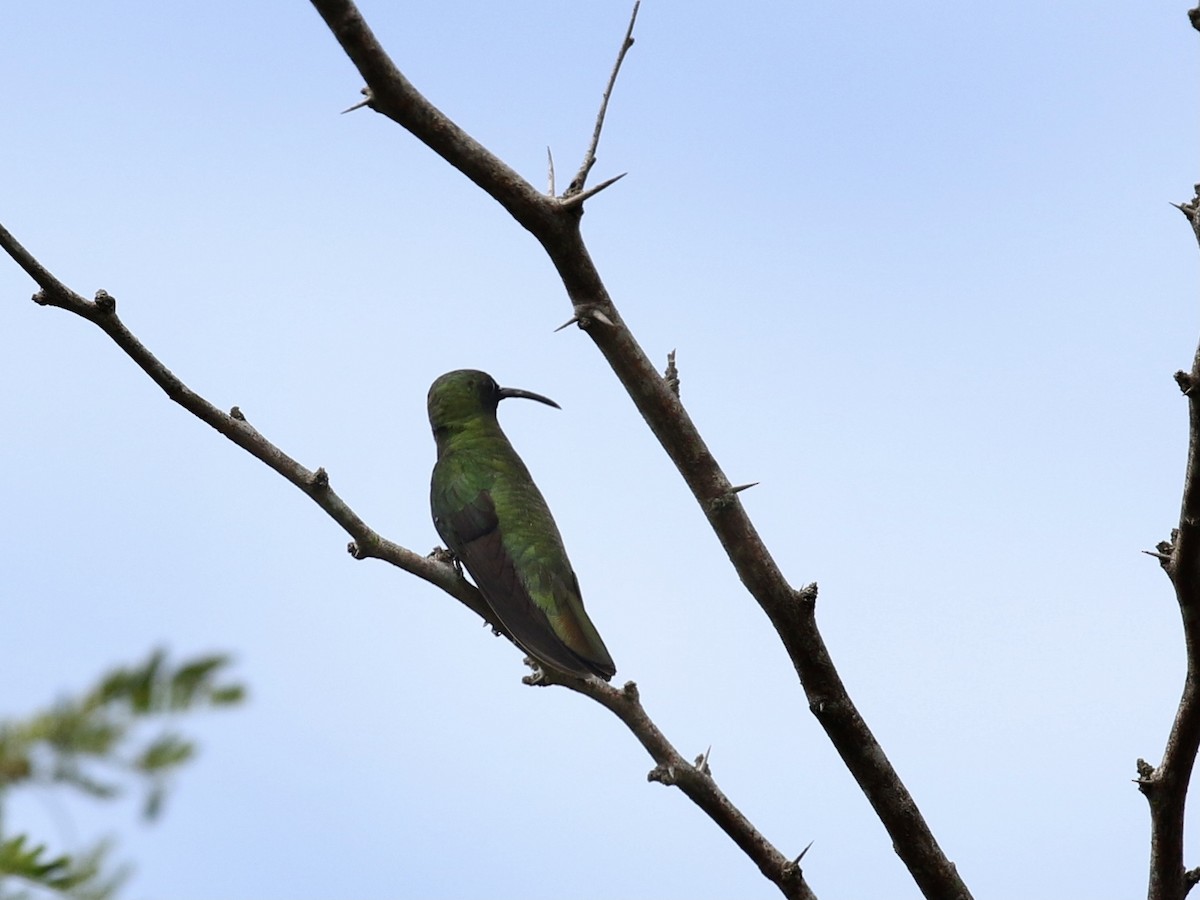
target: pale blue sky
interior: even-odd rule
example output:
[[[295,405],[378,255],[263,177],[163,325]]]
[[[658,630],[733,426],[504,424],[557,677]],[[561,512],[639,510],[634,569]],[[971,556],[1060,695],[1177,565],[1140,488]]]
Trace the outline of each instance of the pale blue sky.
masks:
[[[646,0],[593,176],[630,175],[588,206],[584,234],[619,308],[653,359],[677,348],[685,402],[733,481],[761,481],[744,502],[791,580],[820,582],[819,622],[856,701],[977,897],[1127,897],[1144,891],[1148,812],[1131,782],[1137,756],[1157,761],[1181,685],[1184,655],[1173,594],[1156,563],[1138,552],[1166,536],[1177,517],[1187,413],[1169,374],[1189,364],[1200,328],[1196,242],[1175,209],[1200,177],[1197,41],[1181,3],[732,4]],[[433,450],[423,407],[429,382],[465,365],[557,399],[564,411],[506,404],[502,421],[555,510],[597,627],[666,734],[689,756],[710,746],[718,782],[784,853],[810,849],[805,870],[819,897],[917,897],[887,838],[811,716],[777,639],[741,587],[692,500],[584,334],[552,331],[571,311],[541,249],[489,199],[396,126],[366,110],[342,117],[362,83],[309,5],[293,2],[14,4],[1,31],[0,221],[77,291],[110,290],[127,325],[193,388],[224,409],[238,404],[261,431],[309,467],[324,465],[341,495],[380,532],[421,552],[437,543],[426,500]],[[349,559],[343,534],[295,489],[169,402],[93,325],[28,301],[34,285],[0,260],[0,486],[8,512],[0,526],[0,715],[19,714],[163,643],[179,654],[231,650],[253,694],[243,710],[190,723],[204,747],[153,830],[135,824],[133,806],[98,811],[29,798],[13,805],[13,821],[68,843],[114,829],[137,868],[129,898],[773,897],[776,891],[679,792],[644,782],[651,763],[615,718],[577,695],[522,687],[520,654],[435,589],[377,562]],[[364,3],[363,10],[404,72],[453,118],[540,186],[550,144],[565,183],[580,157],[629,10],[627,2]]]

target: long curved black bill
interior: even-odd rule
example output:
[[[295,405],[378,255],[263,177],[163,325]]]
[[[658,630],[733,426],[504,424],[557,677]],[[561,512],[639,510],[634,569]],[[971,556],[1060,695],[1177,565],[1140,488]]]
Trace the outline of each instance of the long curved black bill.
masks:
[[[516,388],[501,387],[498,392],[500,399],[513,398],[522,398],[534,400],[553,407],[557,409],[562,409],[556,402],[542,395]]]

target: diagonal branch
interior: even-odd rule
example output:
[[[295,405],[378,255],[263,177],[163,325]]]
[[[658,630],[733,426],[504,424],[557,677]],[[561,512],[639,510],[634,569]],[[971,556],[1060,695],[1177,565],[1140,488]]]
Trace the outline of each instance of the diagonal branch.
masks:
[[[313,4],[367,84],[365,105],[401,124],[507,209],[520,211],[519,222],[531,231],[537,226],[546,227],[551,204],[540,202],[546,198],[510,167],[485,148],[417,91],[394,64],[352,2],[321,2],[314,0]]]
[[[526,683],[541,685],[560,685],[591,698],[613,712],[634,734],[656,763],[646,779],[678,788],[710,817],[758,867],[765,877],[778,886],[785,897],[801,900],[815,900],[815,896],[804,880],[798,857],[790,860],[776,849],[729,800],[716,784],[708,765],[708,753],[697,758],[694,764],[686,760],[660,731],[642,707],[637,686],[631,680],[618,689],[595,678],[584,679],[558,672],[538,670],[536,675],[525,678]]]
[[[1151,853],[1148,897],[1152,900],[1182,900],[1200,878],[1200,870],[1185,871],[1183,855],[1184,825],[1187,793],[1200,743],[1200,349],[1199,345],[1190,372],[1179,371],[1174,376],[1189,405],[1189,443],[1179,524],[1169,541],[1160,542],[1157,554],[1174,587],[1183,622],[1187,663],[1184,688],[1161,761],[1156,768],[1139,759],[1137,785],[1149,802],[1151,817]],[[1196,196],[1190,202],[1176,205],[1187,218],[1200,243],[1200,185],[1196,185]]]
[[[513,190],[506,174],[512,171],[472,139],[449,137],[446,131],[430,135],[429,119],[441,115],[387,61],[387,69],[373,62],[382,54],[352,0],[311,0],[375,96],[404,96],[405,103],[372,104],[425,143],[451,165],[463,171],[540,241],[556,268],[574,308],[574,320],[596,344],[650,428],[687,483],[746,588],[768,616],[787,651],[807,697],[809,710],[815,715],[891,837],[894,847],[925,897],[943,900],[967,900],[971,895],[952,862],[945,856],[911,796],[853,703],[828,652],[815,621],[816,585],[796,590],[785,579],[740,502],[732,484],[715,459],[670,385],[655,369],[620,316],[591,259],[580,232],[581,209],[532,190]]]
[[[312,472],[269,441],[248,422],[236,406],[227,414],[190,389],[132,334],[117,315],[115,298],[101,290],[91,302],[67,287],[29,253],[4,226],[0,224],[0,245],[41,288],[33,299],[41,305],[61,308],[88,320],[105,332],[172,400],[288,480],[308,496],[354,539],[348,550],[357,558],[379,558],[446,591],[486,620],[492,619],[479,592],[456,572],[453,566],[434,558],[423,556],[379,536],[331,489],[328,476],[322,467]]]
[[[0,245],[42,288],[33,298],[40,305],[62,308],[98,325],[174,401],[301,489],[354,539],[348,549],[356,559],[378,558],[436,585],[487,621],[497,633],[513,639],[490,611],[476,588],[467,581],[437,553],[426,558],[383,538],[366,525],[331,488],[325,469],[308,470],[261,435],[235,406],[228,415],[188,388],[143,345],[117,317],[115,299],[102,289],[90,302],[63,284],[0,224]],[[547,685],[558,684],[594,700],[617,714],[658,764],[650,779],[676,785],[734,840],[789,899],[816,900],[803,878],[798,861],[789,861],[755,829],[715,784],[706,766],[688,765],[642,708],[632,681],[620,690],[595,679],[579,679],[566,674],[545,672],[527,682]]]

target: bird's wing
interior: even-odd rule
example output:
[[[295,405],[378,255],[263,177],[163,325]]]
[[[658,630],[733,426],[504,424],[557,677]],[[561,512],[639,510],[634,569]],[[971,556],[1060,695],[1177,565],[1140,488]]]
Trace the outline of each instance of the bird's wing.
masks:
[[[490,491],[482,490],[470,501],[459,505],[437,528],[468,571],[495,614],[517,642],[532,656],[561,670],[584,677],[592,673],[608,679],[613,674],[577,654],[556,635],[546,614],[534,601],[503,541]]]

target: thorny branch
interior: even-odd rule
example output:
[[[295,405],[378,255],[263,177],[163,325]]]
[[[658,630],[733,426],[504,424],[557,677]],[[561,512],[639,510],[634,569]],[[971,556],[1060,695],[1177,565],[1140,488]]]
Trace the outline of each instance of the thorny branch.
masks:
[[[849,698],[815,625],[816,585],[795,589],[787,583],[738,500],[737,491],[717,464],[679,400],[676,384],[659,375],[626,327],[592,263],[579,230],[583,203],[622,177],[611,178],[588,190],[583,187],[594,161],[609,98],[632,37],[636,7],[607,87],[584,163],[562,198],[540,193],[424,98],[396,68],[350,0],[311,0],[367,84],[365,105],[395,120],[491,196],[539,240],[557,268],[573,307],[573,320],[593,339],[692,491],[746,587],[772,621],[798,673],[812,713],[817,717],[892,837],[895,848],[926,897],[969,899],[969,892],[937,844],[912,799]],[[324,469],[310,471],[269,442],[235,408],[226,414],[188,388],[133,336],[117,316],[115,300],[103,290],[90,302],[63,285],[1,227],[0,244],[40,286],[36,302],[65,309],[95,323],[176,402],[283,476],[310,497],[354,538],[349,550],[358,558],[381,558],[441,588],[487,619],[486,608],[475,589],[443,560],[419,555],[380,537],[333,492]],[[620,717],[657,762],[652,778],[677,785],[739,845],[787,897],[811,897],[796,860],[789,862],[755,830],[715,786],[704,759],[692,766],[675,751],[641,709],[635,688],[618,689],[553,673],[542,678],[592,697]]]
[[[815,896],[804,881],[798,858],[788,859],[774,847],[730,801],[715,783],[708,765],[708,753],[699,756],[694,763],[688,762],[664,736],[642,707],[636,683],[628,681],[619,689],[594,678],[580,679],[565,673],[537,669],[536,674],[525,679],[527,683],[542,685],[562,685],[591,698],[613,712],[633,733],[657,764],[647,776],[648,780],[676,786],[710,817],[759,868],[763,875],[778,886],[785,897],[815,900]]]
[[[385,539],[369,527],[331,488],[327,474],[321,467],[312,472],[274,445],[250,424],[237,406],[227,414],[190,389],[132,334],[117,315],[115,298],[102,289],[91,302],[67,287],[29,253],[4,226],[0,224],[0,245],[41,288],[32,298],[40,305],[58,307],[80,316],[101,328],[172,400],[284,477],[308,496],[354,539],[348,549],[356,558],[376,558],[384,560],[443,589],[487,620],[487,606],[475,588],[445,562],[417,554]]]
[[[1174,377],[1189,404],[1189,443],[1179,524],[1168,541],[1159,542],[1154,553],[1172,582],[1183,621],[1187,664],[1183,691],[1159,767],[1154,767],[1142,760],[1137,760],[1138,786],[1149,802],[1151,818],[1151,852],[1148,900],[1182,900],[1200,879],[1200,869],[1185,870],[1183,855],[1184,823],[1187,792],[1200,743],[1200,349],[1199,345],[1190,371],[1178,371]],[[1195,185],[1196,195],[1190,202],[1175,205],[1186,216],[1200,243],[1200,184]]]
[[[787,651],[807,697],[809,710],[816,716],[892,838],[893,846],[926,898],[965,900],[971,896],[952,863],[946,858],[912,798],[848,695],[815,622],[816,585],[795,589],[786,581],[742,506],[730,480],[718,465],[672,387],[655,369],[620,316],[589,255],[579,228],[586,191],[559,199],[541,193],[449,119],[407,81],[378,42],[352,0],[310,0],[366,83],[367,105],[401,125],[497,201],[542,244],[557,270],[573,307],[573,319],[597,345],[650,428],[687,483],[748,591],[768,616]],[[621,51],[622,58],[632,42],[632,21]],[[592,150],[597,142],[606,102],[593,137]],[[587,156],[581,174],[591,167]]]
[[[500,622],[494,620],[480,594],[439,552],[424,557],[386,539],[367,526],[331,488],[324,468],[309,471],[251,427],[237,406],[228,415],[188,388],[140,342],[117,317],[115,299],[105,291],[98,291],[94,301],[88,301],[61,282],[0,225],[0,248],[9,254],[41,288],[32,298],[40,305],[62,308],[98,325],[174,401],[300,488],[354,539],[347,549],[357,559],[378,558],[438,586],[487,621],[496,632],[512,639]],[[594,699],[615,713],[635,735],[662,770],[672,776],[653,779],[676,785],[715,821],[781,890],[792,900],[815,900],[796,861],[788,860],[756,830],[719,789],[706,767],[689,766],[641,707],[636,687],[631,681],[620,691],[598,680],[540,671],[526,682],[541,685],[557,684]]]

